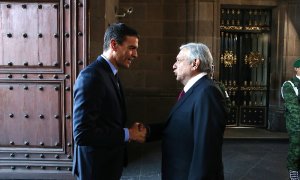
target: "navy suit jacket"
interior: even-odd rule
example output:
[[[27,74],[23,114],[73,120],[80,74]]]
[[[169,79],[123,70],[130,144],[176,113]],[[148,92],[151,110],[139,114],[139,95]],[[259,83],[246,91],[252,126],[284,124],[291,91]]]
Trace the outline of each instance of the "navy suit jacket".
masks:
[[[74,86],[73,134],[75,143],[73,165],[73,174],[76,174],[80,179],[95,180],[101,179],[114,180],[119,179],[122,173],[123,166],[126,160],[126,149],[124,139],[124,132],[123,128],[126,121],[126,111],[121,83],[119,91],[117,82],[109,65],[100,55],[96,60],[81,71]]]
[[[224,178],[222,158],[222,149],[223,137],[225,126],[225,118],[226,114],[224,106],[225,100],[221,93],[214,84],[213,81],[206,76],[204,76],[196,82],[176,104],[175,104],[170,113],[166,123],[155,124],[149,125],[150,131],[149,141],[162,138],[162,180],[223,180]]]

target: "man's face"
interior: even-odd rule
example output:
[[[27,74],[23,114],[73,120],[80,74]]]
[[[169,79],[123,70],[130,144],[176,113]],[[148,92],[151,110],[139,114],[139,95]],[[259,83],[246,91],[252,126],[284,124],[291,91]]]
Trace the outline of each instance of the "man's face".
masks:
[[[129,68],[132,62],[138,55],[137,51],[138,47],[138,38],[134,36],[126,36],[124,42],[121,44],[116,44],[116,50],[115,48],[116,56],[116,63],[118,67],[120,67]]]
[[[294,67],[296,68],[294,68],[296,72],[296,75],[300,76],[300,67],[298,68]]]
[[[176,61],[173,66],[173,71],[176,77],[176,80],[181,82],[183,85],[187,85],[186,84],[191,77],[192,77],[193,63],[191,63],[188,59],[187,60],[189,51],[186,49],[182,49],[179,53],[176,58]]]

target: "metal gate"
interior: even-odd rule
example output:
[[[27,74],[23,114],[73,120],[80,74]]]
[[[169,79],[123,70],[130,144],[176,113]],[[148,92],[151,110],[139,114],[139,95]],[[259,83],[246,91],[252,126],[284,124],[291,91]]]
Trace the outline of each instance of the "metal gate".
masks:
[[[255,7],[244,8],[236,7],[222,7],[221,10],[220,35],[221,39],[220,70],[220,79],[225,85],[230,96],[232,104],[231,113],[231,117],[227,122],[227,126],[266,127],[268,105],[269,77],[270,43],[271,21],[271,9]]]
[[[34,1],[0,1],[0,178],[13,178],[46,179],[50,178],[65,179],[71,177],[72,153],[72,86],[77,74],[86,63],[86,37],[85,20],[86,8],[84,0],[77,1],[65,0],[38,0]]]

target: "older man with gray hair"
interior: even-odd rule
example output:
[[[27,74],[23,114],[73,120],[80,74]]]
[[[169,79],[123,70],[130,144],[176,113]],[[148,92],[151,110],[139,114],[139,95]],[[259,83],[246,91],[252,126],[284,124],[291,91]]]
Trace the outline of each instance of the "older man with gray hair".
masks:
[[[148,125],[148,141],[162,139],[162,180],[224,180],[222,157],[222,148],[226,114],[225,107],[225,98],[208,75],[212,69],[212,57],[208,47],[201,43],[188,43],[180,47],[180,51],[173,66],[173,70],[177,81],[181,82],[184,86],[183,90],[177,102],[172,109],[166,123],[152,124]]]

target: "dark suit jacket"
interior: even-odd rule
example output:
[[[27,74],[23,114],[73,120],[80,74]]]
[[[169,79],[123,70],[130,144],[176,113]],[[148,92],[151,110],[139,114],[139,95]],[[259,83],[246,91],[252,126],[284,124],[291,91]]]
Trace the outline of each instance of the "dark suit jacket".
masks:
[[[83,70],[82,70],[77,79],[74,88],[74,100],[73,123],[73,136],[75,141],[73,167],[73,173],[77,175],[81,179],[92,180],[96,179],[115,180],[120,178],[125,160],[126,158],[124,138],[124,132],[123,128],[126,121],[126,112],[122,89],[120,84],[121,91],[119,91],[116,80],[108,63],[100,56],[92,63]]]
[[[149,125],[150,131],[149,141],[162,138],[162,180],[223,180],[224,178],[223,172],[222,153],[223,134],[225,126],[225,119],[224,98],[221,93],[207,76],[204,76],[196,82],[174,106],[169,115],[167,122],[164,124],[155,124]]]

